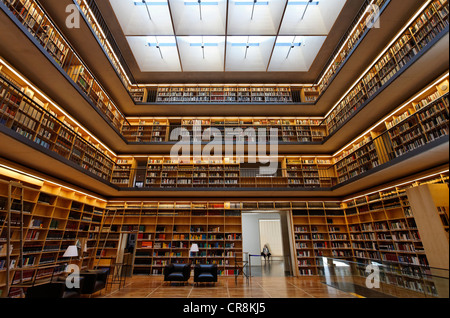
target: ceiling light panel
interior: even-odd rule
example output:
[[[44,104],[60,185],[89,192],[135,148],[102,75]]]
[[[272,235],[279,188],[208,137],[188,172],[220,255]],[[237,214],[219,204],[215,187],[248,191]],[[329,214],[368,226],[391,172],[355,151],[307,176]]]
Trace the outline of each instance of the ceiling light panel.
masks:
[[[266,71],[275,40],[276,36],[230,36],[227,38],[226,61],[226,71]]]
[[[178,45],[180,56],[184,71],[196,71],[200,72],[211,71],[224,71],[224,66],[225,36],[182,36],[177,38]]]
[[[168,4],[168,0],[145,0],[145,4],[142,0],[110,0],[110,3],[116,15],[120,25],[125,35],[173,35],[174,33]]]
[[[275,44],[268,71],[299,72],[308,72],[312,64],[323,44],[326,38],[325,36],[279,36]]]
[[[180,36],[197,35],[220,35],[224,36],[226,31],[226,24],[227,0],[170,0],[170,9],[172,14],[173,22],[176,34]]]
[[[141,72],[205,72],[209,71],[278,72],[307,72],[310,68],[347,0],[305,0],[301,1],[291,0],[109,0]]]
[[[229,0],[228,17],[228,35],[276,35],[278,31],[287,0]]]
[[[347,0],[311,0],[313,1],[305,0],[306,1],[289,0],[287,6],[280,29],[280,35],[327,35],[331,29]]]
[[[178,72],[182,71],[179,59],[177,46],[175,36],[129,36],[127,40],[134,55],[141,72]]]

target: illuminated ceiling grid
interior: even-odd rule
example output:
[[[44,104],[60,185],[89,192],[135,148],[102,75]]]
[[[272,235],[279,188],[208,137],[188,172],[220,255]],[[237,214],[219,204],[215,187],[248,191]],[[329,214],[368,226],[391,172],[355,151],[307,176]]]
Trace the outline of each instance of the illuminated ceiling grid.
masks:
[[[307,0],[301,1],[285,0],[121,0],[109,0],[138,65],[142,72],[246,72],[307,72],[312,64],[343,7],[346,0]]]

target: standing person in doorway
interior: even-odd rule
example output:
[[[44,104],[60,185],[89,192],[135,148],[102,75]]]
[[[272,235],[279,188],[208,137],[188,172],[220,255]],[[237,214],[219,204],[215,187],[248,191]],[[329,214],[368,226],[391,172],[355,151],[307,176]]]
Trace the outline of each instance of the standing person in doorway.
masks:
[[[261,254],[264,258],[264,260],[270,260],[270,258],[271,254],[269,249],[268,244],[265,244],[263,248],[263,250]]]

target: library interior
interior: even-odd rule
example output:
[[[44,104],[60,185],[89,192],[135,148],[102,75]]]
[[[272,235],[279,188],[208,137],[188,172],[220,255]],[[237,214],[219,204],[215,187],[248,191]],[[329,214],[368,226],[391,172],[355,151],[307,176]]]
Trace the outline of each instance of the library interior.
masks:
[[[449,298],[449,0],[140,0],[0,0],[0,298],[170,298],[286,298]]]

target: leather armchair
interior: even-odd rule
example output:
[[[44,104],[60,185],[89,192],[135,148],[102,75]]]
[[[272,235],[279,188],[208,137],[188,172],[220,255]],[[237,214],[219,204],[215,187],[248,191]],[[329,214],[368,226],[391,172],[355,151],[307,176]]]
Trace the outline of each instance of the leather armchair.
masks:
[[[209,282],[216,283],[218,279],[218,277],[217,264],[196,264],[194,268],[194,282],[196,283],[205,282]]]
[[[80,276],[84,278],[83,286],[81,290],[81,294],[86,295],[86,294],[91,295],[106,288],[109,273],[109,269],[102,269],[98,270],[88,270],[80,272]]]
[[[187,282],[190,278],[191,266],[190,264],[170,264],[165,266],[164,271],[164,281],[166,281]]]
[[[81,290],[83,287],[84,282],[84,278],[80,276],[80,288],[68,288],[66,285],[66,281],[65,277],[59,277],[48,283],[34,286],[27,288],[25,297],[28,298],[48,299],[71,298],[81,298]]]

